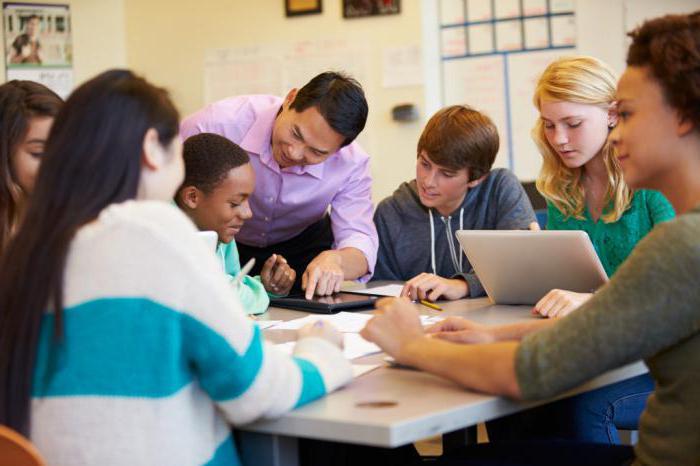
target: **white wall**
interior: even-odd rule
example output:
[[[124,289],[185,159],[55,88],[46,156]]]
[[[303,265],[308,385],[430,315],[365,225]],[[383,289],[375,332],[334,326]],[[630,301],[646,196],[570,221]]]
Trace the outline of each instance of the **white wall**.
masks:
[[[424,121],[399,124],[391,120],[390,110],[396,103],[413,102],[423,111],[423,86],[382,88],[382,60],[384,47],[421,44],[421,25],[420,2],[416,0],[403,0],[400,15],[343,20],[339,0],[324,0],[322,14],[285,18],[284,0],[201,0],[197,2],[174,2],[166,0],[125,0],[126,16],[127,59],[130,66],[150,79],[170,89],[183,115],[189,114],[203,106],[203,67],[205,51],[211,49],[324,38],[367,41],[371,44],[367,79],[362,83],[367,92],[370,110],[366,129],[359,140],[372,157],[372,170],[375,182],[373,195],[376,201],[390,194],[400,182],[412,177],[415,170],[415,146]]]
[[[74,74],[74,82],[78,84],[100,72],[110,68],[127,66],[126,57],[126,51],[124,11],[124,0],[71,0],[67,1],[55,0],[42,0],[43,3],[70,4],[73,40]],[[0,83],[5,81],[5,67],[4,60],[0,60]]]

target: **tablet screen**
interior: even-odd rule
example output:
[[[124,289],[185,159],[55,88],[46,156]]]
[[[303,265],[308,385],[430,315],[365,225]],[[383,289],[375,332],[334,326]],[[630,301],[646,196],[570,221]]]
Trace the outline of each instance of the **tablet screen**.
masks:
[[[311,311],[332,312],[336,312],[342,310],[353,309],[372,308],[377,298],[372,296],[363,295],[340,292],[329,296],[315,296],[309,300],[305,299],[304,295],[300,294],[291,295],[283,298],[271,298],[271,305],[281,307]]]

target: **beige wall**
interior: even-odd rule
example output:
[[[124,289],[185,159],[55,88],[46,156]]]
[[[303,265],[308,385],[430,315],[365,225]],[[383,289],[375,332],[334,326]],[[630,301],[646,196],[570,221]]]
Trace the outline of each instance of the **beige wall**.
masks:
[[[109,68],[126,66],[126,49],[124,19],[124,0],[92,0],[48,1],[42,0],[43,3],[50,3],[69,4],[71,9],[73,33],[74,81],[77,84],[94,75]],[[5,78],[4,60],[0,60],[0,82],[4,82]]]
[[[205,50],[256,44],[325,38],[367,41],[372,45],[367,72],[367,81],[362,83],[368,91],[370,114],[361,142],[372,157],[372,170],[375,181],[373,197],[378,200],[390,194],[400,182],[411,177],[414,172],[415,146],[423,121],[400,125],[390,119],[390,109],[398,103],[413,102],[423,109],[423,86],[382,89],[382,60],[384,47],[421,43],[420,0],[403,0],[401,15],[350,20],[341,19],[340,0],[324,0],[322,14],[290,18],[284,17],[284,0],[201,0],[197,2],[187,2],[163,0],[125,0],[127,59],[129,66],[153,81],[170,89],[183,115],[187,115],[203,106],[203,68]]]

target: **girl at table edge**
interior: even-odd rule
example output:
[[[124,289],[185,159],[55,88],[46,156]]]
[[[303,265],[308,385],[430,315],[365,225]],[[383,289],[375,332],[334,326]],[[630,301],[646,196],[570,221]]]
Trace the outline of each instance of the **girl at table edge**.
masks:
[[[9,245],[0,266],[0,423],[29,436],[51,465],[132,464],[240,464],[229,425],[241,425],[262,417],[275,417],[339,387],[352,378],[351,366],[340,350],[340,335],[322,325],[304,330],[291,357],[264,341],[259,327],[246,316],[216,258],[196,236],[196,226],[170,201],[183,178],[182,151],[178,136],[178,113],[167,93],[127,70],[110,70],[77,87],[55,119],[25,221]]]
[[[670,15],[646,22],[630,34],[632,40],[627,57],[627,66],[617,89],[619,122],[610,136],[616,146],[626,182],[630,187],[660,190],[671,202],[680,217],[658,226],[641,241],[616,275],[577,311],[562,319],[534,321],[525,325],[493,327],[480,326],[458,317],[450,318],[432,328],[433,338],[424,333],[414,307],[405,298],[378,302],[378,313],[361,332],[364,337],[380,346],[398,361],[444,377],[471,389],[521,399],[541,399],[557,395],[613,368],[644,359],[657,385],[640,420],[639,441],[634,448],[635,464],[695,464],[700,455],[697,433],[700,429],[698,386],[700,382],[700,299],[695,278],[700,267],[700,87],[700,11],[687,15]],[[438,337],[455,334],[452,340],[495,344],[458,345]],[[607,446],[609,452],[623,446]]]

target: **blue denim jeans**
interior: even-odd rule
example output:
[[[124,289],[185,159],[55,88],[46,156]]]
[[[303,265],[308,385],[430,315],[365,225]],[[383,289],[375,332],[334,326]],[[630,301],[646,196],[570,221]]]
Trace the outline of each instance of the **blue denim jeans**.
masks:
[[[571,440],[579,442],[614,444],[620,444],[618,429],[637,430],[640,414],[644,409],[648,397],[654,388],[653,379],[647,374],[636,377],[540,407],[492,421],[486,424],[490,442],[510,442],[528,440]]]

